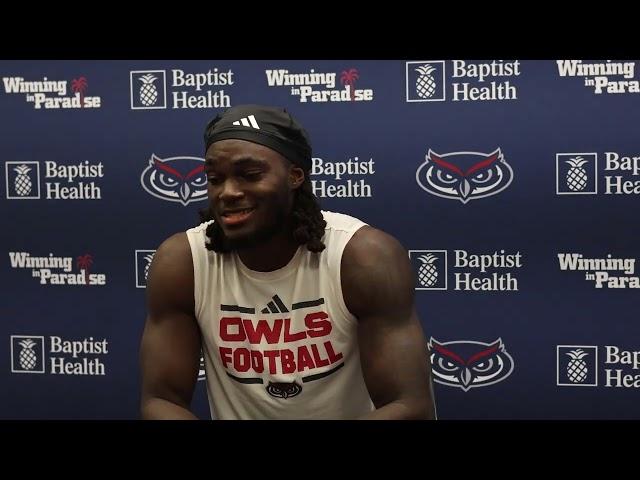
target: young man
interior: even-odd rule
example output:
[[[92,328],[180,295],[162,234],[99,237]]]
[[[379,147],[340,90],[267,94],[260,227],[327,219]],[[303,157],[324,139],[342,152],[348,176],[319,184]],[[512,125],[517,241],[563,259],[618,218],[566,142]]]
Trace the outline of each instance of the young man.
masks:
[[[141,412],[144,419],[196,419],[189,409],[197,377],[201,348],[204,354],[209,400],[213,419],[435,419],[430,382],[430,368],[425,339],[413,302],[413,277],[407,254],[396,239],[350,216],[320,210],[310,183],[311,148],[306,131],[284,109],[255,105],[230,108],[210,121],[205,130],[206,168],[210,206],[203,214],[202,225],[170,237],[158,248],[150,270],[147,287],[148,314],[141,345],[142,392]]]

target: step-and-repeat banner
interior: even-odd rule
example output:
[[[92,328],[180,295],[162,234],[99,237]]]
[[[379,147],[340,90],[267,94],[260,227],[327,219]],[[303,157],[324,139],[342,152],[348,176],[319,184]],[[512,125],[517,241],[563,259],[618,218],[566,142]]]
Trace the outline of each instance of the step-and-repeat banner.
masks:
[[[312,185],[324,209],[351,214],[395,236],[404,244],[415,270],[415,298],[431,358],[438,415],[443,419],[640,418],[640,322],[636,316],[640,287],[636,261],[640,256],[637,201],[640,193],[640,89],[636,61],[414,60],[392,61],[0,61],[0,150],[2,194],[0,353],[2,357],[0,419],[65,418],[128,419],[139,418],[139,344],[145,318],[145,281],[156,248],[168,236],[198,224],[198,210],[207,204],[205,176],[188,174],[204,162],[202,135],[206,124],[219,110],[248,102],[284,106],[309,130],[313,145]],[[209,418],[204,380],[198,382],[192,407],[200,417]]]

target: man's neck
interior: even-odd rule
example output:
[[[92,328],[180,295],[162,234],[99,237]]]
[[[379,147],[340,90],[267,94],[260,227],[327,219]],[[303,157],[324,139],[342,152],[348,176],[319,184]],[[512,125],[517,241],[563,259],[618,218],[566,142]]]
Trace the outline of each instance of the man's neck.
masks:
[[[267,272],[277,270],[287,265],[291,260],[300,246],[293,238],[290,232],[286,231],[275,235],[267,241],[260,245],[254,247],[242,249],[237,251],[238,255],[245,266],[250,269],[256,271]]]

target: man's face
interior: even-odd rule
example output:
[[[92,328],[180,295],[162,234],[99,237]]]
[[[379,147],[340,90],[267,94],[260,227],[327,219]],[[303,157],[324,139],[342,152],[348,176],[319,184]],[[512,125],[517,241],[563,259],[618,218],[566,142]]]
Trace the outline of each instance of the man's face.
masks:
[[[292,166],[282,155],[267,147],[243,140],[229,139],[213,143],[207,150],[205,168],[208,180],[208,194],[211,212],[232,247],[237,248],[247,247],[266,240],[280,230],[291,210],[293,185],[297,185],[295,180],[298,168]]]

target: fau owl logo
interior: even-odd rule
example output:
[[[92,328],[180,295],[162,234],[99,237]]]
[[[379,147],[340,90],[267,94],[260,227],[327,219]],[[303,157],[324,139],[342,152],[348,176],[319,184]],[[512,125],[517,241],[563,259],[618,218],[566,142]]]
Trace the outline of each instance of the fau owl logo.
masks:
[[[513,179],[513,172],[511,167],[505,160],[500,148],[493,152],[489,154],[474,152],[456,152],[445,154],[438,154],[429,149],[425,162],[418,169],[416,173],[416,179],[421,188],[434,195],[449,199],[459,199],[463,204],[469,201],[494,195],[507,188]]]
[[[204,170],[204,159],[195,157],[174,157],[162,159],[152,154],[147,167],[141,174],[141,184],[148,193],[156,197],[167,201],[178,202],[185,206],[192,202],[200,201],[207,199],[207,179]]]
[[[490,344],[473,341],[456,341],[441,343],[431,337],[428,345],[431,355],[430,359],[434,376],[434,381],[441,384],[460,388],[466,392],[471,388],[488,386],[504,380],[511,374],[514,368],[513,359],[506,350],[500,338]]]
[[[286,383],[282,382],[275,383],[270,381],[266,389],[266,390],[271,396],[285,399],[296,396],[302,392],[302,386],[295,382]]]

